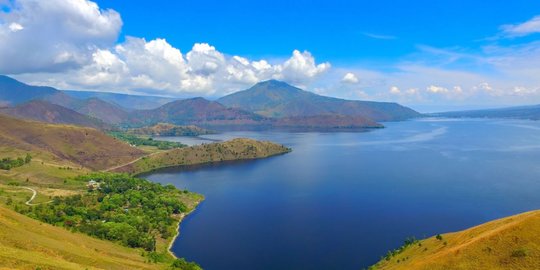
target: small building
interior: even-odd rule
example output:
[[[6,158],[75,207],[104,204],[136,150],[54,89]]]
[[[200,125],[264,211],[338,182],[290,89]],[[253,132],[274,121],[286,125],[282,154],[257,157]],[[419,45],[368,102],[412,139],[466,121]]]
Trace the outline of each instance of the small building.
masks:
[[[94,180],[89,180],[87,184],[87,188],[90,190],[95,190],[100,189],[100,183]]]

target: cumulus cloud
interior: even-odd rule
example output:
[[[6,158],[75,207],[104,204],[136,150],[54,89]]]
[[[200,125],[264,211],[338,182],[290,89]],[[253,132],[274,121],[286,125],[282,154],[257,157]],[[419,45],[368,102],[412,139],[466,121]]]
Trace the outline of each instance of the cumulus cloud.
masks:
[[[291,57],[281,62],[274,62],[264,59],[252,60],[239,56],[226,55],[208,43],[197,43],[185,54],[162,38],[147,41],[143,38],[127,37],[123,43],[116,43],[123,23],[120,14],[113,10],[100,9],[96,3],[88,0],[17,0],[15,1],[0,1],[0,24],[0,73],[15,75],[20,78],[28,78],[28,82],[51,85],[63,88],[127,91],[140,90],[161,94],[192,93],[203,95],[211,95],[218,92],[225,93],[268,79],[280,79],[298,86],[306,86],[330,69],[330,63],[317,63],[311,52],[294,50]]]
[[[327,71],[331,67],[330,63],[327,62],[319,64],[316,64],[313,56],[307,51],[301,52],[295,49],[292,56],[286,61],[281,65],[275,66],[278,72],[273,77],[299,85],[304,85],[304,83],[313,79],[319,75]]]
[[[33,0],[19,0],[0,3],[0,9],[10,11],[0,11],[0,73],[14,74],[29,72],[50,72],[63,71],[70,68],[77,68],[89,62],[96,49],[110,46],[117,40],[122,24],[121,16],[114,10],[101,10],[96,3],[85,0],[49,0],[45,1]]]
[[[527,21],[522,23],[517,24],[513,24],[503,25],[501,28],[503,32],[504,35],[511,37],[519,37],[528,35],[536,33],[540,33],[540,15],[538,15]]]
[[[469,54],[467,49],[457,47],[449,49],[420,46],[417,52],[392,64],[382,64],[379,71],[373,64],[366,68],[360,64],[343,68],[333,68],[329,62],[318,62],[309,51],[293,50],[290,56],[278,59],[251,59],[238,55],[230,55],[207,43],[195,43],[190,50],[182,51],[163,38],[148,40],[142,37],[125,37],[124,42],[118,43],[118,38],[122,25],[120,14],[113,10],[103,9],[90,0],[24,0],[0,1],[0,73],[13,75],[28,83],[54,86],[65,89],[82,89],[146,93],[168,95],[186,95],[216,96],[239,90],[263,80],[278,79],[323,94],[346,98],[399,101],[408,104],[423,103],[472,102],[476,104],[491,102],[540,103],[540,41],[504,46],[495,43]],[[500,27],[506,36],[522,36],[540,32],[540,15],[526,22]]]
[[[349,72],[345,74],[341,81],[344,83],[346,83],[355,84],[359,82],[359,80],[355,74]]]

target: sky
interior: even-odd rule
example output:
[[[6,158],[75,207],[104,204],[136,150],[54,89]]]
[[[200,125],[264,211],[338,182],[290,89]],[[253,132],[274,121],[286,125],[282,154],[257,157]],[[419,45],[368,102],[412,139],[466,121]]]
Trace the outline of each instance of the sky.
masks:
[[[57,0],[0,0],[0,73],[12,76],[27,83],[52,86],[62,89],[88,90],[184,97],[200,96],[214,98],[236,91],[245,89],[260,81],[271,79],[282,80],[309,91],[324,95],[352,99],[399,102],[421,111],[484,108],[540,103],[540,1],[447,1],[404,1],[400,0],[364,1],[210,1],[185,0],[181,1]]]

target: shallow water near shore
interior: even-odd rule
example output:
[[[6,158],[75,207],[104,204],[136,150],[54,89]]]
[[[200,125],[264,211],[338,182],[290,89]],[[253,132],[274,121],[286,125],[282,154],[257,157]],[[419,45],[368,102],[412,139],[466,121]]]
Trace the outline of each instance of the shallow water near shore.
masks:
[[[204,194],[206,199],[195,211],[184,219],[172,250],[177,255],[198,263],[206,270],[235,269],[361,269],[374,263],[390,249],[399,247],[405,238],[411,236],[421,238],[440,233],[459,230],[501,217],[540,208],[540,122],[511,120],[434,119],[423,119],[413,121],[385,123],[386,128],[363,132],[322,133],[318,132],[232,132],[202,136],[207,139],[220,140],[242,137],[274,141],[293,148],[293,152],[265,159],[165,169],[145,175],[150,180],[162,183],[171,183],[180,188]]]

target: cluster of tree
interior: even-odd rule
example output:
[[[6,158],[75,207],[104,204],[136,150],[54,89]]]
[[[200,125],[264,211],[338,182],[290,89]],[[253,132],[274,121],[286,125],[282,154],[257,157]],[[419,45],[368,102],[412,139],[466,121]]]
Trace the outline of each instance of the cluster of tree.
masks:
[[[384,259],[387,261],[391,260],[391,259],[404,251],[409,247],[417,244],[420,246],[421,246],[421,242],[414,237],[409,237],[407,238],[406,238],[403,245],[397,249],[392,250],[387,252],[386,256],[384,256]]]
[[[55,197],[51,203],[29,207],[22,205],[17,205],[16,210],[31,217],[53,225],[62,226],[75,231],[79,231],[98,238],[114,241],[130,247],[139,247],[149,251],[155,251],[157,237],[169,238],[176,232],[177,214],[187,211],[187,207],[180,200],[181,191],[170,185],[165,186],[142,179],[137,178],[124,174],[95,173],[79,177],[80,182],[93,180],[100,183],[100,189],[91,191],[84,194],[65,197]]]
[[[0,160],[0,169],[5,170],[10,170],[10,169],[22,166],[31,162],[32,158],[30,154],[26,154],[25,158],[20,157],[15,159],[9,158],[4,158]]]
[[[150,137],[142,137],[135,135],[130,134],[123,132],[116,131],[114,132],[109,132],[109,136],[110,135],[118,139],[126,142],[132,145],[139,146],[152,146],[156,147],[161,150],[166,150],[170,149],[186,147],[187,146],[179,142],[175,142],[156,140]]]

